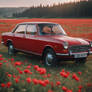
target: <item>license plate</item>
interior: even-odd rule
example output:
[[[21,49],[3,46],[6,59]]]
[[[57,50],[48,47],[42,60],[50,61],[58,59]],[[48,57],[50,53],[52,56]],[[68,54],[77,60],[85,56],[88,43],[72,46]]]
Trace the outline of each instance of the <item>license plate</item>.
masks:
[[[75,53],[74,58],[78,58],[87,57],[87,53],[83,53],[81,54],[76,54]]]

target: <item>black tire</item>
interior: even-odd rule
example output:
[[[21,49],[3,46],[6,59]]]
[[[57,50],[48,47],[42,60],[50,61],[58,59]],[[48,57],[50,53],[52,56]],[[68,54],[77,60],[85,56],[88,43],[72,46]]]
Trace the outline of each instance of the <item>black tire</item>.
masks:
[[[12,43],[9,43],[8,46],[8,55],[12,56],[13,54],[14,56],[15,52],[14,47]]]
[[[46,49],[43,56],[43,61],[46,66],[56,66],[56,60],[57,62],[56,53],[52,50],[54,49]]]
[[[87,58],[77,58],[79,59],[75,59],[75,63],[78,64],[85,64],[87,60]]]

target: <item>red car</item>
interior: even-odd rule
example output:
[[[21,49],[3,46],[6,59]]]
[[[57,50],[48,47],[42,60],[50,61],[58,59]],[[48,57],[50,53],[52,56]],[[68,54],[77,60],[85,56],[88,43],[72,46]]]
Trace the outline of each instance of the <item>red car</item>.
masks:
[[[15,53],[16,51],[20,51],[29,53],[42,56],[42,58],[45,64],[49,66],[55,65],[58,62],[57,59],[66,60],[66,59],[70,60],[70,59],[75,61],[77,63],[85,63],[88,55],[92,54],[92,42],[89,40],[87,40],[79,38],[75,38],[67,36],[67,35],[61,26],[61,25],[55,23],[43,22],[24,22],[26,23],[22,23],[18,24],[12,32],[4,33],[2,35],[2,43],[8,47],[8,54],[11,55]]]

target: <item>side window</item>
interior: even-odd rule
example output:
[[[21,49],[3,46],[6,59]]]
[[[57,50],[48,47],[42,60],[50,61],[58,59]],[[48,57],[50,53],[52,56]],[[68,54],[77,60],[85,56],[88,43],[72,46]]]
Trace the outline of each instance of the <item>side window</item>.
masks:
[[[36,25],[33,25],[31,24],[27,26],[27,29],[26,34],[36,35],[37,33]]]
[[[14,33],[19,33],[24,34],[26,29],[26,25],[19,25],[16,29]]]

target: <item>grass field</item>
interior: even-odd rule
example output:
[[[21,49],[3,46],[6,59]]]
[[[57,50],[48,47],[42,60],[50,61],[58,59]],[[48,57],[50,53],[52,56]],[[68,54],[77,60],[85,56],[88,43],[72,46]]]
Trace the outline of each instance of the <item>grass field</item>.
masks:
[[[70,61],[68,62],[62,62],[59,66],[55,67],[48,67],[44,66],[41,62],[41,58],[37,56],[29,55],[23,53],[19,53],[12,57],[9,57],[7,53],[7,48],[4,46],[0,44],[0,54],[4,56],[1,56],[0,59],[0,86],[1,84],[0,90],[3,92],[92,92],[92,55],[88,57],[88,62],[84,65],[77,65]],[[16,24],[21,22],[34,21],[44,21],[55,22],[61,24],[67,33],[67,34],[71,36],[78,37],[86,38],[92,40],[92,19],[18,19],[20,20],[14,19],[1,19],[0,22],[0,41],[1,39],[1,33],[11,31]],[[39,65],[40,68],[45,68],[41,70],[47,69],[45,70],[43,75],[39,74],[40,69],[36,70],[34,69],[35,65]],[[24,71],[28,65],[29,66],[32,67],[27,69],[33,73],[31,74],[25,74]],[[32,83],[34,83],[33,80],[35,77],[38,81],[38,84],[36,85]],[[20,65],[14,66],[15,62],[22,62],[22,64]],[[64,72],[62,73],[67,74],[67,77],[63,76],[59,73]],[[72,78],[75,73],[78,79],[74,78]],[[29,82],[25,80],[28,79],[26,78],[31,78],[31,83],[29,79]],[[16,81],[13,80],[17,79],[19,80],[18,84]],[[2,83],[7,84],[6,86],[2,86]],[[7,76],[7,71],[9,76],[9,73],[12,77]],[[12,76],[14,75],[18,76],[15,78]],[[47,83],[47,84],[43,81],[48,80]],[[10,82],[10,85],[9,85],[6,83]],[[23,72],[21,75],[20,70]],[[63,88],[66,87],[67,89],[67,90]],[[7,85],[9,88],[7,89]],[[13,88],[14,90],[14,91],[12,90]],[[2,68],[1,66],[2,64]],[[21,69],[19,70],[17,69]]]

